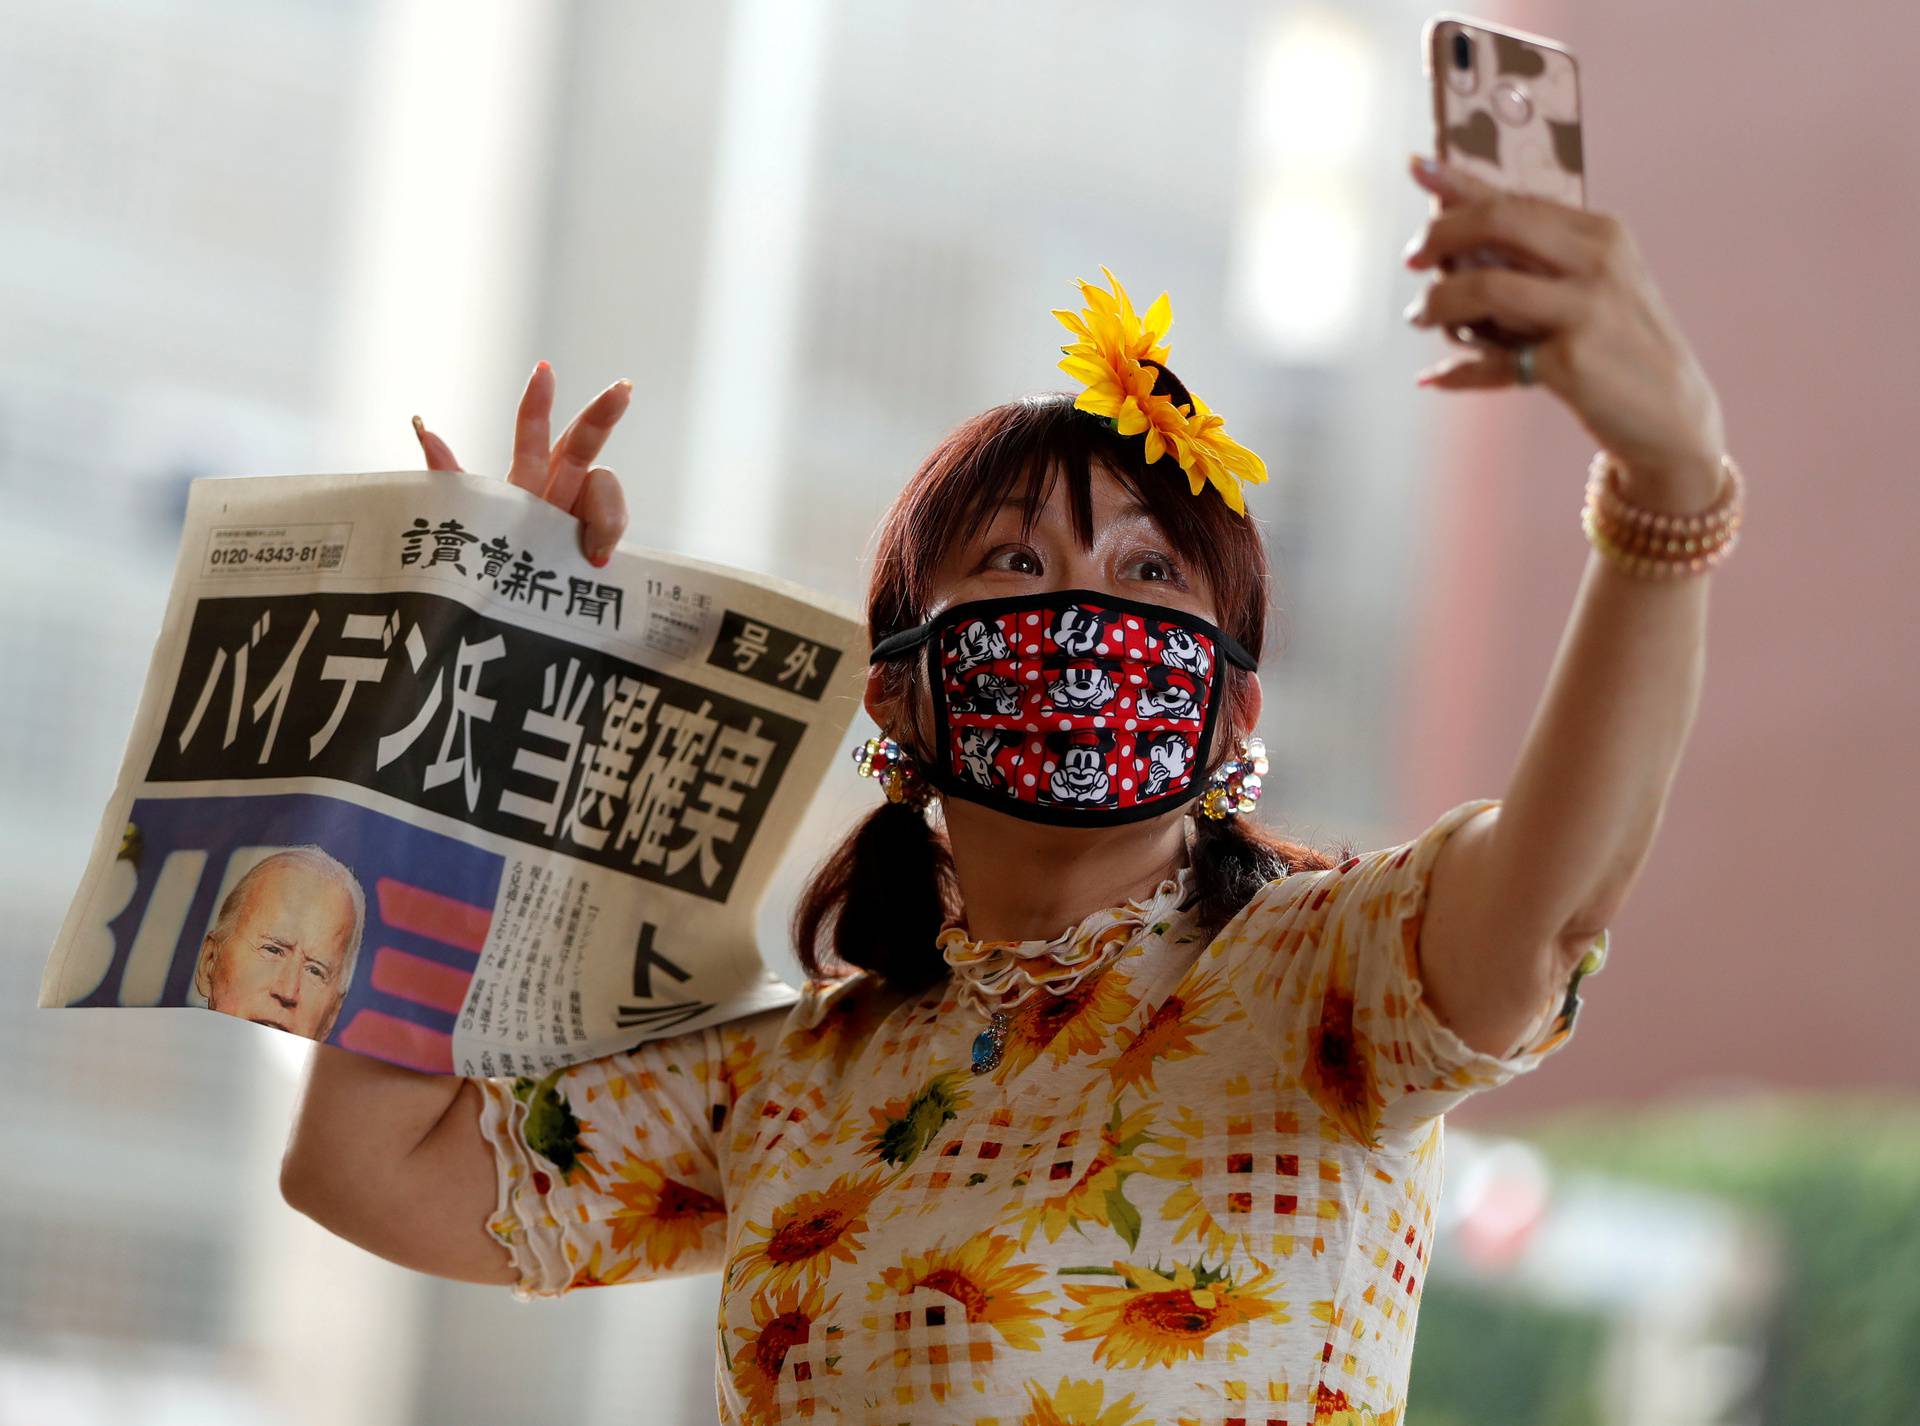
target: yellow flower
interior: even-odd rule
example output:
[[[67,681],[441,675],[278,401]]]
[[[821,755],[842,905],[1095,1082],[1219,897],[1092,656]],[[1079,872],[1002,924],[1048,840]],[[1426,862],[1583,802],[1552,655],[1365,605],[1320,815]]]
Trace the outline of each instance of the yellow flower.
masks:
[[[842,1329],[819,1320],[839,1303],[839,1296],[823,1302],[821,1286],[812,1284],[803,1291],[790,1285],[772,1296],[763,1290],[751,1300],[754,1327],[732,1329],[746,1343],[732,1359],[732,1381],[754,1410],[753,1420],[773,1419],[778,1385],[788,1354],[795,1346],[811,1343],[817,1337],[829,1350],[837,1345]],[[816,1354],[817,1360],[809,1364],[809,1381],[821,1375],[837,1375],[835,1356]]]
[[[1203,1123],[1190,1109],[1180,1108],[1174,1115],[1173,1123],[1180,1135],[1160,1134],[1159,1146],[1169,1151],[1165,1156],[1148,1160],[1145,1171],[1153,1177],[1171,1180],[1176,1186],[1161,1206],[1161,1220],[1178,1222],[1171,1241],[1178,1245],[1191,1236],[1197,1239],[1203,1253],[1221,1257],[1229,1255],[1237,1245],[1246,1241],[1245,1233],[1229,1232],[1210,1211],[1200,1190],[1206,1168],[1198,1144],[1205,1132]]]
[[[1183,1359],[1203,1356],[1208,1340],[1220,1332],[1256,1320],[1291,1321],[1283,1303],[1260,1293],[1271,1275],[1264,1267],[1249,1283],[1236,1284],[1226,1275],[1200,1265],[1176,1265],[1171,1274],[1116,1261],[1113,1269],[1123,1280],[1124,1286],[1067,1286],[1066,1292],[1080,1307],[1063,1315],[1065,1340],[1096,1340],[1093,1361],[1121,1369],[1155,1365],[1170,1367]],[[1236,1342],[1227,1345],[1229,1359],[1246,1355],[1246,1346]]]
[[[650,1268],[669,1269],[686,1250],[698,1248],[709,1231],[725,1225],[725,1206],[716,1198],[666,1174],[659,1165],[628,1154],[613,1170],[619,1181],[608,1184],[608,1192],[622,1207],[610,1216],[612,1249],[620,1253],[638,1240]]]
[[[790,1032],[781,1042],[781,1056],[796,1065],[821,1057],[829,1058],[835,1078],[845,1075],[849,1065],[867,1045],[871,1032],[882,1022],[890,1005],[886,997],[876,991],[873,977],[858,975],[836,983],[814,983],[826,987],[818,991],[817,1019]]]
[[[1399,1418],[1398,1407],[1379,1413],[1363,1406],[1353,1406],[1344,1390],[1330,1389],[1323,1382],[1315,1388],[1315,1410],[1311,1426],[1395,1426]]]
[[[1110,967],[1062,993],[1040,992],[1030,997],[1015,1012],[1008,1024],[1002,1060],[993,1077],[999,1082],[1022,1071],[1045,1051],[1056,1068],[1062,1067],[1073,1055],[1096,1052],[1104,1045],[1113,1028],[1126,1019],[1136,1004],[1127,992],[1130,977]],[[1122,934],[1132,934],[1133,927],[1114,928]]]
[[[1044,1268],[1028,1263],[1011,1261],[1019,1246],[1012,1238],[988,1233],[970,1239],[957,1248],[936,1247],[924,1253],[907,1253],[898,1267],[884,1269],[879,1279],[870,1285],[869,1299],[876,1302],[905,1297],[918,1288],[944,1294],[962,1307],[968,1323],[990,1325],[1010,1348],[1038,1350],[1047,1313],[1038,1305],[1053,1296],[1049,1291],[1024,1291],[1030,1284],[1044,1277]]]
[[[1116,1053],[1095,1063],[1094,1068],[1108,1070],[1116,1095],[1133,1086],[1153,1092],[1155,1062],[1182,1060],[1199,1052],[1193,1039],[1238,1014],[1232,1010],[1219,1021],[1204,1021],[1204,1017],[1217,1005],[1230,999],[1231,991],[1216,971],[1191,977],[1155,1009],[1137,1032],[1123,1033],[1123,1044]]]
[[[737,1104],[741,1096],[763,1077],[762,1059],[755,1039],[739,1035],[723,1024],[719,1030],[725,1050],[719,1069],[720,1088],[724,1098],[720,1103]]]
[[[1302,1088],[1331,1122],[1354,1141],[1372,1148],[1378,1148],[1378,1128],[1385,1101],[1375,1075],[1375,1047],[1358,1023],[1365,1013],[1357,1008],[1344,935],[1337,927],[1318,1012],[1308,1026],[1301,1073]]]
[[[796,1283],[803,1275],[816,1283],[831,1270],[833,1259],[854,1262],[862,1233],[867,1230],[865,1215],[887,1180],[877,1174],[862,1179],[850,1174],[837,1178],[826,1190],[803,1193],[772,1213],[769,1227],[747,1222],[746,1233],[763,1239],[739,1251],[731,1269],[742,1273],[747,1282],[764,1275],[770,1289],[779,1290]]]
[[[595,1243],[586,1264],[579,1263],[577,1250],[569,1244],[564,1255],[574,1269],[567,1286],[567,1290],[617,1284],[631,1275],[639,1266],[639,1258],[621,1258],[609,1264],[602,1264],[603,1244]]]
[[[1172,322],[1169,297],[1164,293],[1151,305],[1144,321],[1136,313],[1127,292],[1104,264],[1101,270],[1111,287],[1111,294],[1084,280],[1077,281],[1088,307],[1080,314],[1057,308],[1053,313],[1080,341],[1062,350],[1113,371],[1127,362],[1165,364],[1169,353],[1164,340]],[[1096,379],[1102,374],[1096,369],[1087,374]]]
[[[1225,435],[1222,420],[1189,391],[1190,403],[1153,390],[1168,360],[1165,338],[1172,322],[1169,297],[1163,291],[1142,319],[1119,281],[1103,266],[1111,293],[1083,280],[1078,283],[1087,305],[1080,313],[1057,308],[1052,314],[1079,340],[1064,348],[1059,368],[1083,384],[1076,408],[1111,419],[1122,436],[1145,434],[1144,454],[1148,465],[1170,452],[1188,477],[1194,495],[1211,483],[1234,512],[1244,514],[1242,483],[1264,483],[1268,477],[1261,458]]]
[[[1123,1117],[1117,1107],[1100,1132],[1099,1141],[1086,1161],[1062,1159],[1056,1162],[1069,1164],[1058,1190],[1033,1205],[1015,1203],[1005,1220],[1018,1225],[1019,1242],[1023,1247],[1042,1229],[1049,1242],[1057,1241],[1066,1230],[1090,1221],[1113,1229],[1133,1244],[1139,1233],[1138,1213],[1123,1195],[1124,1178],[1146,1167],[1135,1153],[1143,1143],[1149,1142],[1157,1105],[1147,1105]],[[1114,1213],[1121,1214],[1123,1221],[1116,1223]]]
[[[1212,412],[1198,395],[1193,395],[1193,413],[1187,418],[1184,446],[1190,458],[1180,461],[1189,478],[1192,493],[1199,494],[1205,483],[1211,483],[1234,512],[1244,514],[1243,484],[1262,484],[1268,479],[1264,463],[1259,456],[1225,435],[1223,419]]]
[[[1144,1426],[1147,1420],[1133,1404],[1132,1394],[1124,1395],[1109,1406],[1104,1403],[1106,1386],[1102,1382],[1062,1379],[1054,1392],[1048,1393],[1032,1380],[1025,1384],[1032,1408],[1022,1419],[1020,1426]]]

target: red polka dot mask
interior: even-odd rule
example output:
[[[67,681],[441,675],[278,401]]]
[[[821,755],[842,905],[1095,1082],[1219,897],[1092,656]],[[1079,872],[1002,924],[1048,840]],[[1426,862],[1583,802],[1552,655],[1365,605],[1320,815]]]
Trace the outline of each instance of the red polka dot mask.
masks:
[[[1258,665],[1233,638],[1206,621],[1181,611],[1078,589],[958,604],[925,624],[888,636],[873,647],[873,663],[925,654],[937,735],[932,765],[922,775],[944,793],[1034,821],[1079,826],[1115,825],[1160,815],[1203,791],[1203,761],[1219,711],[1222,657],[1252,672]]]

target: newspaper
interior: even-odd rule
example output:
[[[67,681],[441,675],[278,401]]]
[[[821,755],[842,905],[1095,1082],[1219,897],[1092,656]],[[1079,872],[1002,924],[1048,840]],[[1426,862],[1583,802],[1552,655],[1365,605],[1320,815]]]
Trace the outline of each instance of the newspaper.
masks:
[[[623,547],[600,569],[579,553],[577,521],[505,482],[446,472],[195,480],[169,603],[115,790],[42,980],[41,1006],[202,1006],[419,1070],[485,1076],[531,1075],[795,1000],[797,994],[765,968],[755,943],[755,908],[858,706],[866,659],[863,629],[850,607],[782,582],[675,555]]]

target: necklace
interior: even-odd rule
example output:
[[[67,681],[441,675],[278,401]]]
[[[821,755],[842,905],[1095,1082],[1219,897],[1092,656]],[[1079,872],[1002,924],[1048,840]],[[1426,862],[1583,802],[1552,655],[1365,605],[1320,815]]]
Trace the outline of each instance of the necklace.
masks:
[[[974,1039],[971,1050],[971,1069],[974,1074],[988,1073],[998,1066],[1002,1058],[1007,1028],[1011,1018],[1011,1011],[1001,1010],[991,1016],[987,1025]]]
[[[938,940],[944,957],[957,978],[961,1000],[987,1015],[987,1023],[972,1040],[969,1065],[974,1074],[989,1073],[1000,1065],[1011,1024],[1017,1010],[1037,993],[1066,994],[1087,978],[1100,972],[1182,898],[1188,875],[1184,867],[1174,877],[1164,880],[1149,897],[1093,913],[1072,929],[1048,942],[973,942],[957,927],[947,928]]]

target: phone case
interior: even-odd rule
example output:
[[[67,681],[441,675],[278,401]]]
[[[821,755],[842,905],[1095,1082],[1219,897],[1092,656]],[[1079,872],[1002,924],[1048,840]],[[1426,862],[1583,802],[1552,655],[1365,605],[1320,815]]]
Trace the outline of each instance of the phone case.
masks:
[[[1434,153],[1441,160],[1502,189],[1546,197],[1579,208],[1587,206],[1577,63],[1567,47],[1543,36],[1495,25],[1449,11],[1431,16],[1423,31],[1423,61],[1433,99]],[[1493,247],[1441,260],[1443,271],[1494,265],[1550,275],[1552,270],[1523,255]],[[1508,346],[1539,338],[1541,332],[1513,331],[1492,322],[1479,322],[1455,330],[1473,340]],[[1464,69],[1457,64],[1456,35],[1467,38],[1469,63]]]

